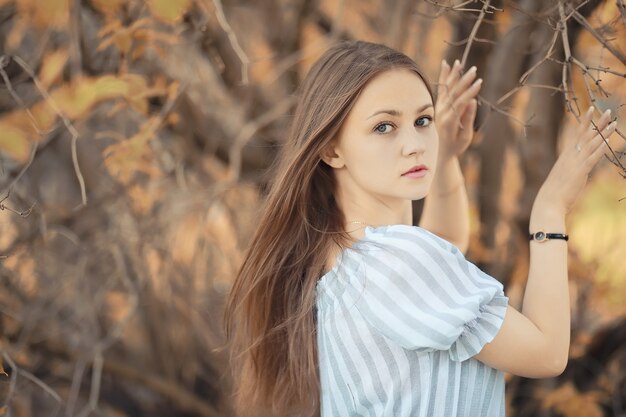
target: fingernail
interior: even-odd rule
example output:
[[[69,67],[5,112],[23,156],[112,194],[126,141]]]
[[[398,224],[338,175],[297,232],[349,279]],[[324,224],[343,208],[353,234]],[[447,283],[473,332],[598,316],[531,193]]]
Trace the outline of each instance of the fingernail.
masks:
[[[460,62],[457,58],[454,62],[455,67],[456,66],[460,65]]]
[[[475,83],[476,84],[482,84],[483,80],[484,79],[480,78],[476,80]]]
[[[593,113],[594,107],[592,106],[590,106],[587,111],[587,115],[591,115]]]
[[[606,111],[605,109],[604,115],[609,116],[611,115],[611,109],[607,109]]]
[[[468,71],[469,72],[474,72],[478,69],[477,68],[476,66],[472,66]]]
[[[614,121],[610,123],[608,127],[610,129],[614,129],[617,125],[617,121]]]

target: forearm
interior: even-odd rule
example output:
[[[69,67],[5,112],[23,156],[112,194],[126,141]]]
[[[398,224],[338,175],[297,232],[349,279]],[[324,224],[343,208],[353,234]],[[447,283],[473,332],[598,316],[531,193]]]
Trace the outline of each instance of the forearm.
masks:
[[[544,334],[548,350],[546,354],[553,355],[554,363],[563,365],[567,362],[570,340],[570,313],[568,279],[567,262],[567,243],[563,240],[551,240],[543,242],[539,242],[532,240],[530,244],[530,263],[528,280],[523,300],[522,314],[532,321],[539,330]],[[565,214],[556,210],[536,204],[532,212],[530,222],[530,233],[540,230],[551,233],[565,233]]]
[[[455,157],[439,163],[431,187],[430,193],[426,197],[420,222],[420,226],[455,244],[462,252],[466,252],[469,242],[469,217],[468,198],[463,176],[458,159]]]

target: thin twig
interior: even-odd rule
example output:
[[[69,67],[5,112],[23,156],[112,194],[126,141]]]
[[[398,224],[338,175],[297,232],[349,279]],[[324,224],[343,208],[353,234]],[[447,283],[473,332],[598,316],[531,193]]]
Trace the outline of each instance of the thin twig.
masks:
[[[93,361],[92,370],[92,377],[91,386],[88,403],[86,404],[78,415],[78,417],[86,417],[96,410],[98,405],[103,364],[102,352],[98,349],[95,353]]]
[[[608,141],[601,131],[592,119],[591,123],[594,127],[593,131],[594,130],[601,136],[605,144],[606,144],[614,158],[614,161],[609,158],[608,159],[609,161],[621,169],[623,173],[626,173],[626,167],[623,167],[625,166],[621,164],[621,162],[619,158],[615,153],[609,144]]]
[[[596,80],[590,72],[591,67],[587,66],[586,64],[576,58],[577,57],[572,57],[571,61],[573,65],[577,66],[583,74],[583,79],[587,92],[594,107],[596,106],[597,99],[595,97],[587,79],[588,76],[594,81],[595,85],[599,88],[601,93],[605,95],[605,97],[608,96],[608,92],[603,89],[600,84],[600,79]],[[614,130],[622,139],[626,140],[626,135],[618,129]],[[611,149],[612,153],[614,151]]]
[[[457,12],[481,12],[486,9],[483,8],[479,9],[465,8],[466,5],[471,4],[476,2],[476,0],[468,0],[464,2],[452,6],[445,4],[443,4],[436,0],[427,0],[427,2],[435,6],[439,7],[439,10],[434,17],[439,17],[443,13],[452,11]],[[488,6],[490,10],[487,10],[487,13],[492,13],[495,11],[503,11],[503,9],[498,8],[494,6]]]
[[[10,190],[11,192],[10,188],[7,192],[7,194],[4,198],[0,199],[0,211],[1,211],[5,210],[19,215],[22,217],[28,217],[31,213],[36,203],[33,203],[29,209],[24,211],[18,211],[7,206],[3,203],[10,197]]]
[[[620,15],[623,25],[626,26],[626,6],[624,2],[624,0],[616,0],[616,4],[620,12]]]
[[[74,371],[71,385],[66,407],[66,417],[70,417],[74,415],[74,410],[75,406],[80,390],[82,384],[82,380],[85,368],[85,362],[83,358],[79,358],[76,362],[74,366]]]
[[[42,135],[46,135],[52,132],[56,127],[54,127],[46,131],[40,129],[36,119],[29,108],[28,108],[24,102],[14,89],[12,83],[9,78],[4,68],[8,65],[10,58],[6,55],[2,55],[0,58],[0,74],[11,96],[26,113],[30,120],[37,134]]]
[[[78,180],[81,192],[82,206],[87,205],[87,199],[84,179],[78,162],[76,147],[77,145],[77,140],[79,136],[77,131],[52,98],[41,84],[34,72],[23,59],[16,55],[11,58],[27,73],[28,73],[37,88],[48,104],[62,120],[67,129],[72,136],[71,145],[71,152],[75,173]]]
[[[610,93],[603,88],[601,84],[601,80],[593,76],[590,71],[591,68],[582,63],[582,62],[573,56],[572,55],[571,61],[574,65],[578,66],[582,71],[584,75],[590,77],[593,81],[593,82],[598,88],[605,98],[610,96]]]
[[[562,79],[561,81],[567,107],[570,112],[574,114],[574,113],[567,89],[568,82],[567,79],[567,73],[570,68],[571,53],[567,28],[567,20],[564,11],[563,3],[559,0],[558,5],[559,15],[560,17],[559,28],[563,45],[565,58],[564,64],[562,66]],[[576,104],[578,114],[580,114],[580,110]]]
[[[618,50],[608,43],[606,39],[595,30],[589,23],[584,16],[580,14],[577,10],[573,10],[573,15],[574,19],[580,24],[599,42],[624,65],[626,65],[626,56],[624,55]]]
[[[520,77],[519,83],[524,84],[528,77],[531,73],[551,56],[558,37],[559,31],[555,30],[552,40],[551,40],[549,49],[545,56],[535,64]]]
[[[467,44],[469,40],[469,35],[468,37],[462,40],[456,41],[449,41],[444,39],[443,41],[446,45],[456,47],[462,46]],[[496,41],[484,38],[480,38],[476,36],[472,39],[476,43],[484,43],[488,44],[497,45],[499,41]]]
[[[31,373],[23,369],[19,368],[16,370],[27,379],[34,383],[47,393],[60,404],[62,401],[60,395],[41,380]]]
[[[486,0],[483,4],[480,14],[477,19],[468,38],[468,41],[463,53],[461,61],[461,68],[464,68],[475,36],[483,20],[487,10],[489,7],[490,0]]]
[[[596,105],[597,101],[587,79],[587,77],[594,79],[592,74],[588,70],[585,64],[580,61],[574,57],[572,57],[571,62],[575,65],[579,67],[583,73],[583,79],[586,89],[592,104],[600,113],[603,110],[598,109]],[[621,169],[623,173],[626,173],[626,169],[621,162],[619,157],[612,148],[604,136],[599,132],[612,155],[615,160],[607,159],[616,166]],[[615,129],[619,136],[624,137],[623,133]],[[580,121],[579,116],[580,115],[574,114],[577,121]],[[595,82],[597,86],[601,88],[598,80]],[[592,123],[597,131],[598,130],[593,120]],[[605,90],[601,89],[601,92],[608,94]]]
[[[544,84],[521,84],[512,89],[497,100],[495,104],[500,106],[508,98],[519,90],[525,87],[534,88],[540,88],[552,90],[559,92],[563,92],[563,88]]]
[[[528,125],[527,122],[524,122],[515,117],[513,114],[502,109],[497,105],[490,102],[483,97],[478,94],[477,99],[480,103],[488,104],[489,109],[508,117],[522,126],[524,131]]]
[[[12,359],[4,349],[0,348],[0,350],[4,359],[9,365],[11,369],[9,388],[8,392],[5,398],[5,404],[10,404],[12,398],[15,393],[15,391],[17,380],[17,367],[15,363]]]
[[[241,47],[233,30],[227,20],[224,14],[221,0],[212,0],[216,10],[216,16],[219,23],[227,35],[233,49],[239,58],[242,64],[241,73],[243,85],[248,85],[249,82],[248,77],[248,71],[249,59]]]
[[[583,76],[583,81],[592,104],[598,111],[602,111],[596,107],[597,100],[586,77],[590,77],[598,87],[601,93],[608,97],[608,92],[601,87],[600,80],[596,80],[591,73],[586,65],[579,60],[572,56],[570,56],[570,62],[580,68]],[[622,172],[626,173],[626,169],[609,143],[599,130],[598,132],[604,141],[604,142],[613,156],[613,160],[607,157],[610,162],[622,170]],[[580,121],[579,114],[573,113],[576,120]],[[616,129],[616,131],[623,139],[624,135]],[[591,122],[597,131],[598,128],[592,120]]]

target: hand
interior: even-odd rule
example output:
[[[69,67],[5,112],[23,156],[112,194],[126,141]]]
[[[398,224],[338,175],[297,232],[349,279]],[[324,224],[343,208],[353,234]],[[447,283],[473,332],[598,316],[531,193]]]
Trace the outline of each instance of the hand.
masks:
[[[535,205],[547,206],[564,214],[571,210],[587,182],[589,173],[603,155],[606,148],[605,142],[615,130],[617,122],[610,123],[610,110],[605,111],[595,122],[595,127],[592,121],[593,107],[590,107],[585,115],[584,114],[573,138],[564,148],[543,184],[535,200]]]
[[[482,78],[472,82],[476,76],[476,67],[470,68],[465,74],[461,75],[462,70],[460,62],[456,60],[452,68],[443,59],[437,89],[437,101],[435,107],[436,125],[440,140],[439,159],[443,160],[461,155],[469,146],[473,137],[473,126],[476,114],[477,104],[476,98],[482,83]]]

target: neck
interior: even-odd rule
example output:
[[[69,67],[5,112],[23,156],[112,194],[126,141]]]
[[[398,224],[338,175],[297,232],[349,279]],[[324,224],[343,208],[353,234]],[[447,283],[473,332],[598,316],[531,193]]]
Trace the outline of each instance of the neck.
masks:
[[[371,198],[354,198],[354,196],[342,195],[338,195],[337,202],[343,213],[346,223],[353,222],[360,222],[357,224],[351,224],[351,227],[369,225],[374,227],[393,224],[412,224],[412,206],[410,200],[396,200],[383,202],[377,199]]]

